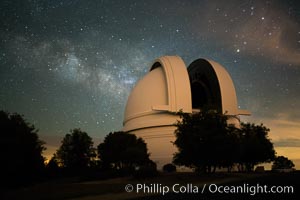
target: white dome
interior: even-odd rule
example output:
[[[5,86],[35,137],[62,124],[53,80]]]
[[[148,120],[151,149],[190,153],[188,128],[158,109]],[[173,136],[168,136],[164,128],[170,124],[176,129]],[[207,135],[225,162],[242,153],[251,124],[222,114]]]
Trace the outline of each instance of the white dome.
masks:
[[[192,113],[191,94],[190,83],[188,73],[185,65],[181,58],[177,56],[165,56],[155,60],[148,74],[135,85],[128,99],[125,111],[124,120],[124,131],[130,131],[143,128],[158,126],[162,126],[173,125],[176,120],[174,121],[173,113],[177,112],[181,110],[188,113]],[[167,116],[171,114],[173,116]]]
[[[159,166],[172,162],[173,155],[177,150],[173,143],[175,140],[174,132],[176,128],[174,125],[180,117],[174,113],[180,111],[191,114],[193,110],[198,111],[204,106],[211,106],[221,112],[227,114],[229,117],[228,123],[239,125],[238,114],[250,114],[238,109],[235,88],[228,72],[219,64],[213,61],[202,59],[194,60],[187,69],[182,59],[177,56],[163,56],[156,60],[148,72],[136,85],[133,89],[128,99],[125,111],[123,125],[123,131],[132,133],[144,139],[147,144],[152,160],[158,163]]]

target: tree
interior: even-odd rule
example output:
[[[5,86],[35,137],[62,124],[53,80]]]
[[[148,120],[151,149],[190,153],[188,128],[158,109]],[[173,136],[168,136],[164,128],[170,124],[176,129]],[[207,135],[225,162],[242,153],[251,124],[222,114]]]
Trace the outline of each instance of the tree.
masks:
[[[242,123],[241,128],[239,134],[239,151],[240,153],[238,161],[243,171],[244,167],[248,171],[253,171],[254,165],[265,162],[271,162],[275,157],[275,151],[272,143],[268,137],[268,133],[271,129],[266,128],[263,124],[259,125],[248,123]]]
[[[235,140],[235,136],[233,133],[235,129],[227,124],[227,116],[220,114],[213,110],[204,110],[196,114],[179,113],[181,120],[176,123],[177,130],[175,131],[176,139],[174,143],[177,147],[179,152],[174,155],[173,162],[178,165],[182,165],[194,168],[198,171],[209,172],[214,172],[217,166],[222,166],[226,165],[228,167],[232,165],[234,161],[233,155],[234,155],[236,145],[234,144]]]
[[[183,165],[189,167],[194,168],[198,171],[207,172],[214,172],[217,167],[227,167],[229,172],[234,164],[239,164],[240,170],[245,170],[252,171],[255,165],[259,163],[268,162],[272,161],[275,157],[275,153],[273,145],[268,136],[269,129],[262,125],[257,125],[248,123],[246,124],[242,123],[240,129],[228,124],[227,123],[227,116],[219,113],[213,110],[209,110],[203,109],[201,112],[193,114],[183,113],[179,113],[181,120],[175,124],[177,128],[175,131],[176,139],[174,143],[178,149],[178,153],[174,154],[173,162],[178,165]]]
[[[82,131],[79,129],[74,129],[70,131],[70,134],[66,134],[62,141],[60,148],[59,148],[54,156],[55,158],[61,166],[69,169],[73,169],[77,170],[88,167],[93,159],[94,158],[96,157],[95,148],[93,147],[93,143],[92,139],[87,133]]]
[[[8,113],[4,111],[0,111],[0,118],[1,136],[0,145],[1,171],[1,178],[8,177],[11,181],[13,176],[19,180],[26,176],[27,177],[36,174],[44,169],[44,158],[41,153],[46,149],[44,146],[44,142],[39,139],[38,135],[38,131],[33,125],[29,123],[20,115],[16,113],[12,114]]]
[[[175,172],[176,172],[176,166],[170,163],[166,164],[163,166],[163,171],[168,173]]]
[[[286,157],[282,156],[279,156],[275,158],[273,163],[272,166],[272,170],[290,169],[294,169],[292,168],[295,167],[294,163]]]
[[[56,156],[54,153],[54,155],[49,161],[46,166],[47,169],[52,170],[58,170],[59,169],[59,165],[57,159],[56,160]]]
[[[103,142],[99,144],[98,149],[98,153],[99,157],[103,163],[103,164],[107,166],[112,165],[116,169],[121,169],[125,167],[129,167],[129,168],[146,164],[150,161],[148,152],[146,144],[143,139],[135,137],[135,135],[123,132],[119,131],[121,132],[116,132],[110,133],[106,136]]]

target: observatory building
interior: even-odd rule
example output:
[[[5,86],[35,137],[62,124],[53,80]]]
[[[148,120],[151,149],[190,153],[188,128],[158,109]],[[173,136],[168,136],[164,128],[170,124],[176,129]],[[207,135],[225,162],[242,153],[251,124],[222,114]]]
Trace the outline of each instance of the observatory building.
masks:
[[[123,131],[131,133],[144,139],[147,144],[151,159],[159,166],[172,162],[173,154],[178,150],[172,143],[175,139],[174,132],[176,128],[174,125],[180,117],[175,113],[180,111],[187,113],[199,112],[203,106],[209,106],[214,108],[219,112],[228,115],[228,123],[238,126],[240,125],[239,115],[248,115],[248,111],[238,110],[236,93],[232,79],[224,67],[214,61],[203,59],[198,59],[192,62],[187,68],[182,59],[178,56],[164,56],[155,60],[149,71],[135,86],[129,95],[124,115],[123,127]]]

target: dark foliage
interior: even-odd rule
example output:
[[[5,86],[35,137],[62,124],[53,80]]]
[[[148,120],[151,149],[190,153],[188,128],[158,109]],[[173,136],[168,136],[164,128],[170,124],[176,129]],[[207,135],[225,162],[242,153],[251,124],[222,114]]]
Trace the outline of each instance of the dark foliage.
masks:
[[[232,156],[236,150],[233,144],[235,141],[232,132],[227,123],[227,117],[212,110],[207,110],[192,115],[183,113],[179,113],[182,120],[176,124],[177,130],[175,131],[176,139],[174,143],[178,148],[179,152],[174,155],[174,163],[178,165],[183,165],[189,167],[196,168],[197,171],[210,172],[215,171],[216,167],[224,165],[232,165],[234,159]]]
[[[272,166],[272,170],[288,169],[291,169],[295,167],[294,163],[286,157],[282,156],[279,156],[275,158],[273,163]]]
[[[240,171],[248,170],[246,171],[253,171],[254,165],[265,162],[271,162],[275,157],[275,151],[272,143],[268,137],[268,132],[271,131],[262,124],[258,125],[248,123],[242,123],[239,132],[238,139],[239,151],[238,162],[240,165]]]
[[[170,163],[166,164],[163,166],[163,171],[166,172],[171,173],[172,172],[176,172],[176,166]]]
[[[178,149],[178,153],[175,154],[173,162],[178,165],[182,165],[193,168],[198,172],[214,172],[217,167],[226,167],[230,171],[235,164],[238,164],[240,170],[242,171],[246,170],[251,171],[256,164],[264,162],[269,162],[274,159],[275,153],[272,142],[268,138],[269,129],[262,125],[246,124],[241,124],[241,128],[237,128],[227,123],[227,116],[219,113],[213,110],[204,110],[200,112],[193,114],[179,113],[181,120],[176,124],[177,128],[175,132],[176,138],[174,143]]]
[[[109,133],[105,138],[103,143],[99,144],[98,149],[98,153],[99,157],[103,163],[104,166],[110,167],[110,166],[116,169],[124,169],[128,168],[133,169],[137,166],[141,166],[150,162],[148,151],[146,144],[143,139],[139,138],[132,134],[121,132],[115,132],[113,133]]]
[[[137,167],[136,168],[133,174],[134,177],[140,179],[141,179],[157,176],[158,174],[157,167],[156,163],[150,160],[148,162],[141,165]]]
[[[95,148],[93,147],[93,143],[92,139],[87,133],[82,131],[79,129],[75,129],[70,131],[71,132],[70,134],[66,134],[62,141],[62,143],[60,147],[52,159],[54,163],[55,162],[58,163],[58,166],[66,168],[70,170],[78,171],[86,168],[92,165],[93,161],[96,156]]]
[[[44,169],[44,158],[41,153],[45,150],[44,142],[40,140],[37,133],[38,131],[33,125],[27,122],[21,115],[14,113],[13,115],[3,111],[0,111],[0,119],[1,135],[0,146],[1,168],[1,180],[7,184],[10,182],[14,184],[18,184],[20,182],[28,182],[33,178],[38,176]]]

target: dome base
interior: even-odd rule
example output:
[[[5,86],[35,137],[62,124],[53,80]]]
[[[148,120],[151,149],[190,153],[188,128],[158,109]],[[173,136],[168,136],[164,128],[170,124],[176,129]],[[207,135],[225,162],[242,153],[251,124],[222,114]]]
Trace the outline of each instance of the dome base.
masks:
[[[147,147],[149,151],[150,155],[150,159],[154,161],[157,165],[157,168],[160,169],[166,164],[168,163],[172,163],[174,153],[178,151],[177,150],[176,146],[172,143],[176,140],[174,133],[176,127],[172,125],[170,126],[153,127],[131,131],[129,132],[133,134],[134,134],[138,137],[140,137],[146,141],[147,143]]]

